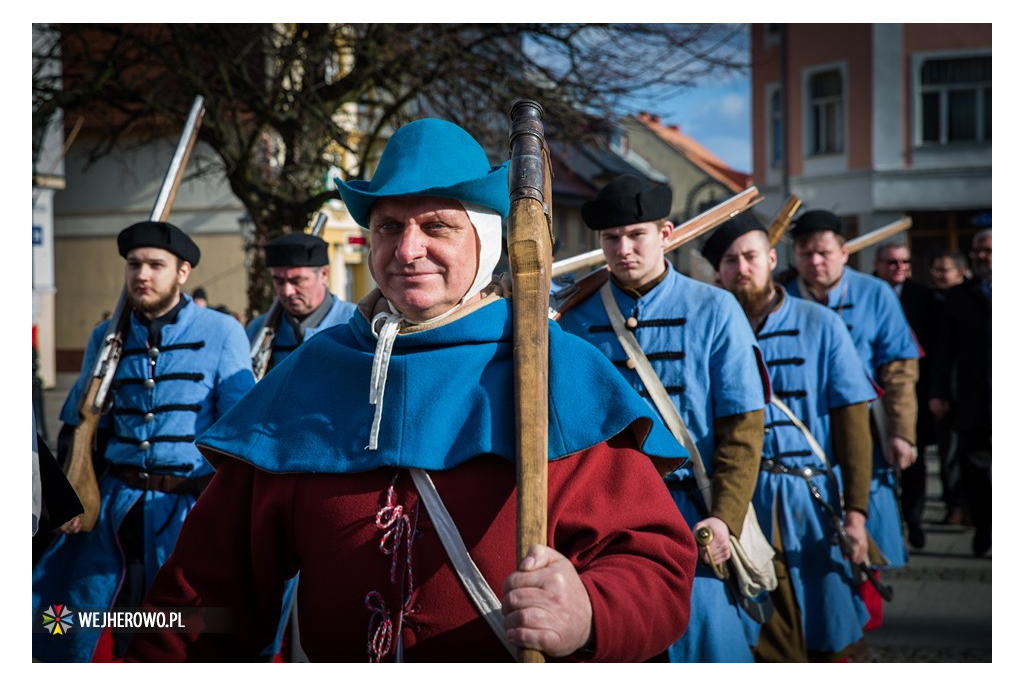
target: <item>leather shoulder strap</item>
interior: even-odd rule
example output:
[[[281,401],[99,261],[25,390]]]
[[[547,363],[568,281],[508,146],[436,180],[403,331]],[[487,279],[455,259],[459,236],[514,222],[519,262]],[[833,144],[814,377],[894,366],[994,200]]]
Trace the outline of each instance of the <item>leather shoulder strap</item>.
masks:
[[[686,425],[635,337],[625,326],[624,319],[614,298],[609,280],[600,290],[600,295],[611,325],[628,358],[634,363],[636,369],[665,423],[676,438],[689,451],[695,478],[709,512],[712,506],[711,483],[699,452]]]
[[[423,469],[409,468],[410,473],[446,551],[455,568],[460,581],[476,607],[497,637],[515,659],[518,655],[518,649],[506,640],[501,605],[495,594],[470,556],[453,521],[428,474]]]

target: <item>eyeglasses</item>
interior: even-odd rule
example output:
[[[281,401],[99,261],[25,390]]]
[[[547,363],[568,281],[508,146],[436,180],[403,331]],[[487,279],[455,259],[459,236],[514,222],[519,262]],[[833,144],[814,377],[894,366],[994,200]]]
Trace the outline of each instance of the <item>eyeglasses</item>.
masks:
[[[909,259],[889,259],[882,262],[891,267],[899,265],[906,265],[910,264],[911,260]]]

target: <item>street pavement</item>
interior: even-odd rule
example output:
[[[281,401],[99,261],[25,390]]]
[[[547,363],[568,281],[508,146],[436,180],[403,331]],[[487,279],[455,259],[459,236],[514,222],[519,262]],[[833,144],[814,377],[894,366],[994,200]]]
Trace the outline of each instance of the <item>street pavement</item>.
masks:
[[[943,525],[944,507],[941,501],[937,459],[933,449],[926,453],[928,472],[928,498],[924,519],[926,546],[920,550],[910,549],[910,560],[906,567],[882,572],[882,581],[891,585],[894,591],[893,601],[884,604],[882,626],[867,635],[868,650],[866,660],[875,663],[976,663],[993,661],[993,604],[991,555],[976,559],[971,550],[973,527]],[[60,427],[58,416],[61,406],[75,378],[75,374],[58,374],[57,387],[44,391],[47,438],[53,447]],[[1015,597],[1007,597],[1001,606],[1018,601]]]
[[[933,449],[926,454],[928,473],[928,496],[923,525],[926,535],[926,546],[920,550],[910,549],[909,563],[903,568],[882,572],[882,580],[893,587],[894,599],[883,607],[883,626],[868,634],[868,661],[894,663],[927,662],[992,662],[993,624],[992,555],[977,559],[972,552],[973,527],[942,525],[946,509],[940,499],[941,487],[938,475],[938,462]]]

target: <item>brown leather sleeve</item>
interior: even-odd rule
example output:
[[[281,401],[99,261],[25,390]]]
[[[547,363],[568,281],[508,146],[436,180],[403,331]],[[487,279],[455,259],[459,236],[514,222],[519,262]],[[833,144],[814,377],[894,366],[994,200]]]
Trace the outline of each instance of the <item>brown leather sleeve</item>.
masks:
[[[832,436],[832,452],[841,469],[843,484],[843,493],[846,509],[859,511],[867,517],[872,465],[872,440],[869,415],[868,403],[864,402],[832,409],[830,413]]]
[[[711,515],[724,521],[733,535],[739,535],[751,499],[757,483],[764,437],[764,409],[718,418],[713,423],[716,447],[713,457],[712,487],[713,499]]]
[[[885,391],[882,401],[886,411],[890,436],[902,437],[912,444],[916,444],[916,423],[918,410],[916,392],[916,385],[919,375],[919,363],[917,359],[898,359],[878,367],[877,374],[879,383]]]

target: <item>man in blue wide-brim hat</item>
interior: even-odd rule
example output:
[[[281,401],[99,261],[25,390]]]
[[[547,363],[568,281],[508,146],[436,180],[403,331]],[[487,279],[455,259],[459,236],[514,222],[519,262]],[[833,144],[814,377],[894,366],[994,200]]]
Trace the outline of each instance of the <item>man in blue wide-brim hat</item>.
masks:
[[[692,536],[659,479],[688,455],[596,349],[550,325],[548,538],[517,565],[514,391],[509,279],[492,277],[501,251],[501,225],[509,210],[507,167],[490,165],[482,148],[466,131],[449,122],[426,118],[403,126],[389,140],[372,181],[338,182],[339,191],[355,221],[371,231],[370,268],[379,287],[360,302],[352,319],[303,343],[231,413],[197,440],[200,450],[219,466],[217,474],[146,600],[148,606],[226,607],[235,630],[229,635],[199,632],[138,634],[130,647],[129,660],[249,660],[268,642],[277,623],[283,581],[301,571],[298,617],[303,650],[312,661],[498,661],[515,659],[518,647],[541,650],[552,660],[640,661],[657,656],[686,629],[696,550]],[[453,540],[450,554],[441,538]]]

